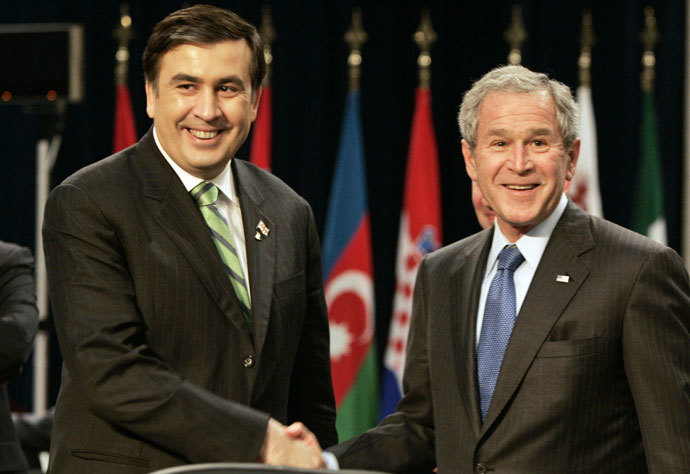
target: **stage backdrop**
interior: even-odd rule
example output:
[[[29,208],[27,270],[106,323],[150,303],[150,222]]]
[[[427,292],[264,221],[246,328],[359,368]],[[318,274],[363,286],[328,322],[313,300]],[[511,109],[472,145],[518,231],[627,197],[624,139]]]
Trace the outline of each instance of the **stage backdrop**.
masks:
[[[463,92],[486,71],[506,62],[508,48],[502,36],[510,22],[512,4],[521,4],[528,37],[523,49],[523,65],[548,73],[576,89],[578,77],[579,34],[583,9],[591,6],[597,40],[592,53],[592,92],[598,139],[599,172],[605,218],[627,227],[630,223],[640,144],[641,96],[639,76],[642,47],[639,40],[646,3],[638,0],[584,1],[414,1],[374,0],[368,1],[274,0],[270,3],[277,36],[273,49],[273,171],[312,204],[319,229],[323,231],[347,87],[346,58],[349,51],[342,37],[350,23],[353,6],[361,6],[364,26],[370,38],[362,50],[361,110],[374,258],[377,348],[385,348],[394,289],[395,256],[417,76],[416,61],[418,50],[411,38],[419,23],[421,7],[428,7],[438,39],[432,50],[432,108],[440,161],[444,245],[478,231],[470,202],[470,185],[462,162],[456,116]],[[33,0],[1,5],[0,23],[73,22],[84,24],[86,97],[83,103],[68,106],[62,146],[52,176],[53,186],[78,169],[108,155],[112,149],[115,51],[118,44],[111,34],[119,19],[120,2],[111,0]],[[661,37],[657,50],[656,96],[664,184],[663,188],[670,246],[679,250],[682,177],[682,124],[685,2],[654,1]],[[17,106],[0,104],[0,238],[34,247],[35,141],[54,125],[54,118]],[[151,124],[146,115],[141,55],[152,26],[172,10],[197,2],[131,0],[129,4],[136,36],[132,39],[129,78],[138,134],[142,135]],[[262,2],[257,0],[207,2],[234,10],[249,20],[260,24]],[[19,405],[29,405],[29,365],[22,380],[13,383],[13,394]],[[55,398],[59,381],[59,360],[53,343],[51,398]],[[246,144],[239,158],[250,156]]]

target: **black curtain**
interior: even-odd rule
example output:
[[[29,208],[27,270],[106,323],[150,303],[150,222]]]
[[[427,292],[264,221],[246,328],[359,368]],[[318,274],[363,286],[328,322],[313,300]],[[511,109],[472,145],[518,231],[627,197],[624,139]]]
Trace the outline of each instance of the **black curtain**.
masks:
[[[371,1],[265,0],[271,5],[277,36],[274,46],[273,86],[274,90],[273,171],[312,204],[319,228],[323,229],[347,86],[346,58],[349,50],[342,37],[350,23],[353,6],[360,6],[369,38],[363,49],[362,82],[362,113],[373,244],[376,289],[377,341],[380,352],[385,348],[394,286],[394,265],[402,191],[417,77],[416,62],[418,51],[411,38],[419,23],[421,8],[428,7],[438,39],[432,50],[433,117],[438,142],[442,182],[444,243],[452,242],[479,230],[470,202],[470,185],[462,162],[456,116],[463,92],[486,71],[505,62],[508,50],[502,34],[510,23],[512,4],[521,4],[528,38],[523,48],[523,65],[547,73],[575,89],[578,77],[579,34],[583,8],[591,7],[597,41],[593,49],[592,90],[597,126],[600,179],[605,218],[624,226],[629,226],[639,158],[641,32],[646,4],[655,6],[662,42],[657,46],[656,91],[669,245],[680,250],[682,174],[682,130],[685,2],[624,0],[603,2],[534,0],[481,2],[443,1]],[[111,34],[119,19],[119,1],[35,0],[16,3],[0,12],[0,23],[76,22],[85,25],[85,101],[68,106],[63,141],[52,176],[53,186],[81,167],[111,154],[114,94],[113,75],[117,43]],[[55,115],[12,105],[0,105],[0,218],[3,223],[0,238],[34,247],[35,142],[55,125]],[[151,126],[145,108],[141,55],[152,26],[172,10],[198,2],[130,0],[129,5],[136,35],[130,45],[131,56],[129,80],[139,136]],[[262,2],[251,0],[206,2],[233,10],[255,24],[260,24]],[[23,379],[13,383],[13,395],[20,405],[29,406],[29,367]],[[59,381],[59,354],[52,340],[51,399],[55,398]],[[238,155],[248,158],[247,144]]]

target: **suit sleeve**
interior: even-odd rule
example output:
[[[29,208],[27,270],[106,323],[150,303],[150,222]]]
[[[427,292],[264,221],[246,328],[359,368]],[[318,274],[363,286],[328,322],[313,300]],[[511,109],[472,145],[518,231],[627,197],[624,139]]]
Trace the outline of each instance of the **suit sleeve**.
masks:
[[[19,375],[22,366],[27,359],[31,351],[38,324],[38,315],[33,274],[34,268],[33,259],[29,250],[11,244],[0,244],[1,255],[0,256],[0,385]]]
[[[137,304],[137,295],[126,257],[117,232],[90,196],[74,185],[62,184],[51,193],[46,206],[43,230],[51,300],[57,332],[64,361],[63,378],[74,384],[87,400],[88,410],[118,429],[165,449],[191,462],[226,461],[255,461],[264,438],[269,416],[241,404],[224,399],[184,379],[149,347],[147,340],[147,327]]]
[[[397,411],[387,417],[376,427],[369,430],[362,435],[340,444],[330,449],[337,457],[341,468],[368,469],[399,473],[414,473],[431,472],[435,465],[435,449],[434,426],[427,343],[428,317],[426,301],[427,296],[426,259],[422,259],[418,270],[413,299],[413,308],[403,383],[404,395],[397,407]]]
[[[633,395],[640,426],[649,472],[690,472],[690,287],[687,274],[681,260],[675,252],[667,248],[651,255],[643,265],[631,294],[623,326],[623,352],[625,369]]]
[[[315,435],[322,447],[331,446],[337,442],[337,433],[335,429],[335,406],[330,367],[329,336],[328,315],[323,290],[320,245],[311,208],[307,207],[308,213],[306,225],[308,238],[305,240],[307,260],[305,267],[306,274],[306,301],[303,330],[301,335],[293,372],[291,379],[288,422],[302,421]]]

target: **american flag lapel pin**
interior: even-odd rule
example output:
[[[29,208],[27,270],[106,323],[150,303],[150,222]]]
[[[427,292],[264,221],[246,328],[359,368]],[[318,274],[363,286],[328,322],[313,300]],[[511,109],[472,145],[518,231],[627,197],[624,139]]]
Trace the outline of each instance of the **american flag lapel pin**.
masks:
[[[556,276],[556,281],[560,283],[569,283],[570,279],[569,275],[560,275],[560,274]]]
[[[255,240],[259,241],[263,240],[263,238],[268,236],[270,231],[270,230],[265,224],[262,219],[260,220],[256,227]]]

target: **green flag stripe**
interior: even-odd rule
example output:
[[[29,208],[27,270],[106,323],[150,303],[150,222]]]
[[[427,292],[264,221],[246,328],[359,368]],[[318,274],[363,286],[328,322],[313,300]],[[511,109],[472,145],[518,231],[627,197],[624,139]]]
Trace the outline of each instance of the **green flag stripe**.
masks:
[[[653,93],[646,90],[643,94],[642,124],[640,138],[640,161],[637,182],[637,191],[634,196],[632,223],[632,229],[642,234],[649,235],[649,228],[655,220],[664,216],[663,197],[663,181],[661,165],[661,159],[658,141],[656,114]]]
[[[376,346],[373,342],[352,386],[343,399],[337,412],[336,421],[336,428],[341,442],[361,434],[368,429],[376,425],[378,421],[379,413],[378,378],[378,367]]]

